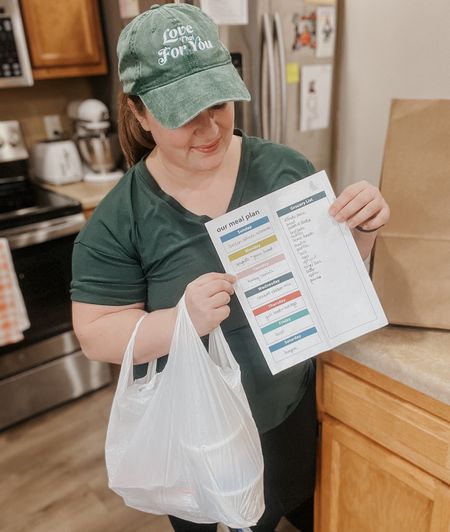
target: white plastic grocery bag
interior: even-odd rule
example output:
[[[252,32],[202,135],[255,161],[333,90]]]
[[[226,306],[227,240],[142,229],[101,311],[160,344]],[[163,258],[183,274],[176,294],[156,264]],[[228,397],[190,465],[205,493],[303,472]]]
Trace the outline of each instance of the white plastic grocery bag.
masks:
[[[167,364],[162,372],[156,374],[156,361],[150,363],[146,377],[133,381],[133,351],[136,334],[142,318],[137,324],[126,349],[112,406],[106,440],[105,453],[110,488],[120,495],[128,506],[155,514],[168,514],[199,523],[221,522],[234,529],[254,525],[264,511],[263,480],[263,460],[259,436],[240,379],[240,371],[219,326],[209,335],[209,355],[189,318],[183,295],[178,305],[178,315]]]

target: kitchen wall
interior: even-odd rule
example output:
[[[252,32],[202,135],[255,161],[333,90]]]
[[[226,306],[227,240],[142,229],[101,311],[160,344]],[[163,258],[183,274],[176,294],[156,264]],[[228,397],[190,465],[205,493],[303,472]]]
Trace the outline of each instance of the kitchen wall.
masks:
[[[336,187],[339,192],[347,185],[359,179],[366,179],[375,184],[379,183],[391,98],[450,98],[450,0],[444,0],[344,0],[343,7],[342,44],[337,119]]]
[[[37,81],[33,86],[8,89],[0,89],[0,120],[19,120],[21,124],[28,148],[36,141],[46,137],[43,119],[44,115],[59,115],[65,132],[71,133],[72,125],[66,114],[67,104],[73,100],[96,97],[98,89],[95,84],[101,82],[95,78],[69,78],[53,80]]]

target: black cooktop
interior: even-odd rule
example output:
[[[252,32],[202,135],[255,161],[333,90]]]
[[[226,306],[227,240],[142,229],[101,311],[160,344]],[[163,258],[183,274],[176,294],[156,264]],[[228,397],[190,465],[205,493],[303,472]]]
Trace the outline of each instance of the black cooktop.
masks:
[[[46,189],[32,182],[27,177],[21,178],[16,177],[13,179],[0,179],[0,230],[38,222],[72,214],[78,213],[82,211],[81,204],[77,201],[73,199]]]

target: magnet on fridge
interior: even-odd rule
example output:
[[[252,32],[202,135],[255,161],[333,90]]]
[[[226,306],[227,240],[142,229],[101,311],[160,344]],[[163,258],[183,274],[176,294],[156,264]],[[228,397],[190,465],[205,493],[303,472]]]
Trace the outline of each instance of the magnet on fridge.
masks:
[[[286,82],[289,84],[294,84],[299,83],[299,64],[297,63],[287,63],[286,66]]]
[[[336,26],[336,13],[334,7],[317,7],[317,24],[316,33],[317,39],[316,56],[322,58],[329,57],[333,57],[334,53]]]

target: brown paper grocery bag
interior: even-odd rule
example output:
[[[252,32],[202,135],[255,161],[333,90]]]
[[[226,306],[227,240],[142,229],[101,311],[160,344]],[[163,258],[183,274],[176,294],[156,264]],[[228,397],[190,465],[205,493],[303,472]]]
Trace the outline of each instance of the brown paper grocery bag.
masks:
[[[392,104],[382,170],[381,189],[391,208],[391,218],[389,223],[381,232],[376,242],[372,264],[372,279],[390,323],[436,328],[450,329],[450,100],[394,100]]]

